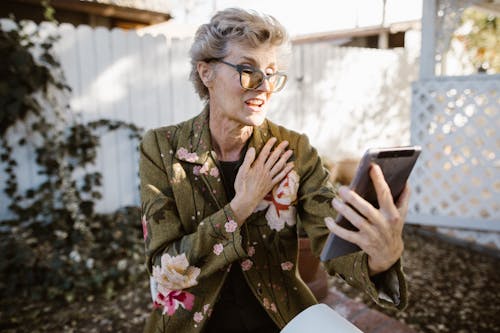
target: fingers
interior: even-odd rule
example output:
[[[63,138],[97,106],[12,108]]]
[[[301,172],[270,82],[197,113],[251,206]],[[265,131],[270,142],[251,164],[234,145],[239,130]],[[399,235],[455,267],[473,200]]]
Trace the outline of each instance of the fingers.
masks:
[[[264,165],[269,156],[272,149],[277,140],[275,137],[271,137],[266,143],[259,154],[256,161],[258,163],[262,163],[260,164]]]
[[[377,196],[378,203],[380,208],[390,215],[395,215],[397,212],[391,191],[385,179],[381,169],[378,165],[372,164],[370,171],[370,176],[372,180]]]
[[[374,186],[377,196],[378,203],[381,208],[383,204],[393,203],[393,198],[389,187],[385,180],[384,176],[380,167],[376,164],[372,164],[370,170],[370,176]]]
[[[273,177],[272,182],[272,186],[276,185],[278,183],[285,178],[288,173],[294,168],[294,162],[290,162],[285,165],[285,166],[278,174]]]
[[[279,159],[274,165],[270,171],[270,174],[273,176],[279,173],[287,164],[288,159],[293,155],[293,151],[291,150],[289,150],[284,153],[283,153]]]
[[[396,205],[400,213],[401,216],[405,221],[408,210],[410,195],[410,189],[408,183],[406,183],[405,187],[402,192],[399,198]]]
[[[358,212],[369,221],[375,221],[379,220],[380,216],[380,212],[368,202],[360,196],[355,192],[349,189],[348,187],[342,186],[339,190],[339,194],[343,201],[355,207]],[[334,200],[331,204],[335,204]]]
[[[247,151],[243,162],[240,168],[244,173],[247,173],[251,167],[252,164],[255,159],[255,153],[256,155],[255,148],[251,147],[247,149]]]
[[[365,218],[358,213],[351,207],[335,197],[332,201],[333,206],[337,211],[337,212],[343,216],[353,224],[358,230],[365,229],[371,226]]]
[[[408,184],[407,182],[402,192],[399,197],[396,205],[399,209],[404,210],[404,211],[408,209],[409,200],[410,194],[410,189]]]
[[[280,158],[288,145],[288,141],[283,141],[272,151],[265,162],[265,167],[269,170],[271,170],[275,164]]]
[[[257,158],[256,163],[261,165],[263,167],[263,171],[267,171],[273,179],[280,174],[284,172],[287,173],[292,169],[287,168],[287,171],[285,171],[287,164],[288,159],[293,155],[293,150],[284,151],[289,144],[287,140],[283,141],[273,150],[271,149],[276,142],[278,140],[274,137],[267,141]]]
[[[343,239],[355,244],[361,247],[362,249],[362,246],[360,246],[361,241],[361,237],[358,232],[354,231],[351,231],[340,226],[331,218],[328,217],[324,220],[327,227],[330,231],[331,232]]]

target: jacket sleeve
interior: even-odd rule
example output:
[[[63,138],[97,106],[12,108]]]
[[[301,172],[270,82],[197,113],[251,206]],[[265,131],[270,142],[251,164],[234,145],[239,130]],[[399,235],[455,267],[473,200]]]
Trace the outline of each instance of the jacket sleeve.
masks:
[[[189,221],[191,230],[186,231],[186,226],[179,216],[177,206],[189,198],[182,197],[176,198],[173,193],[172,186],[165,167],[172,163],[172,156],[166,156],[160,152],[157,135],[153,129],[145,134],[140,146],[140,162],[139,166],[143,227],[146,251],[146,262],[148,271],[151,275],[153,265],[158,265],[162,254],[167,253],[171,256],[175,256],[185,254],[190,264],[201,269],[199,277],[200,279],[228,266],[232,262],[246,254],[242,247],[240,228],[236,224],[233,211],[228,204],[200,221],[196,221],[193,213],[193,221]],[[161,151],[169,151],[171,147],[167,147]],[[163,140],[162,144],[169,144],[167,140]]]
[[[319,255],[326,241],[329,231],[324,222],[325,217],[336,217],[337,213],[331,205],[331,201],[338,193],[329,181],[329,173],[324,167],[318,153],[310,144],[306,136],[302,135],[297,142],[296,155],[297,163],[301,171],[301,178],[298,197],[299,201],[298,205],[300,220],[304,229],[311,240],[312,249],[315,255]],[[403,273],[400,259],[387,271],[370,278],[368,271],[368,255],[362,251],[352,253],[323,263],[329,274],[337,274],[351,285],[365,292],[378,304],[382,306],[401,309],[405,307],[407,302],[407,292],[405,278]]]

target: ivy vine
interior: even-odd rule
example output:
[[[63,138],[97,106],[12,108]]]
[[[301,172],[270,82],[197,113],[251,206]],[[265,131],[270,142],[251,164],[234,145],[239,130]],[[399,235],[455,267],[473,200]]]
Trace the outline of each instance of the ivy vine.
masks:
[[[53,45],[60,38],[56,35],[41,37],[37,30],[30,31],[24,23],[12,19],[13,27],[0,29],[0,147],[0,159],[6,175],[5,193],[10,199],[9,209],[15,218],[0,222],[0,272],[2,276],[0,297],[62,298],[69,301],[89,292],[104,291],[109,294],[138,275],[142,270],[140,256],[142,249],[138,208],[127,207],[107,216],[95,213],[95,202],[101,198],[100,189],[102,178],[100,172],[90,172],[88,167],[94,164],[100,144],[100,132],[105,131],[128,131],[130,139],[138,142],[143,131],[132,123],[105,119],[84,123],[73,116],[67,101],[71,89],[66,83],[59,63],[53,53]],[[21,162],[16,160],[14,151],[23,147],[31,149],[34,154],[39,174],[44,181],[28,190],[20,190],[17,170]]]

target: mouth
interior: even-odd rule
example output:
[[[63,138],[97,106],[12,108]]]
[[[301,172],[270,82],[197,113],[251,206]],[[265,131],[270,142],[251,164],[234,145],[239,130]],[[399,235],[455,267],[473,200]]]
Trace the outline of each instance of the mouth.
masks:
[[[265,102],[264,100],[257,98],[250,98],[251,99],[247,99],[245,102],[246,105],[253,109],[259,109],[259,110],[264,106]]]

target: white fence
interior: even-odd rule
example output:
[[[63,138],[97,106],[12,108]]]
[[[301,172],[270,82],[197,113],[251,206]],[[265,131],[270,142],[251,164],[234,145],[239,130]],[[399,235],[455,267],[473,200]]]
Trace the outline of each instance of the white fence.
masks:
[[[349,156],[359,156],[368,146],[409,144],[410,82],[416,79],[417,68],[415,60],[408,57],[404,50],[342,49],[327,43],[297,45],[293,46],[293,57],[289,72],[289,83],[285,90],[274,96],[269,114],[271,119],[309,135],[312,142],[322,154],[334,161]],[[188,51],[191,40],[168,40],[162,37],[139,36],[133,31],[94,29],[84,26],[75,27],[64,24],[58,28],[62,37],[54,49],[61,62],[69,84],[73,89],[70,105],[74,112],[82,115],[83,120],[92,120],[101,118],[116,119],[132,122],[145,129],[178,122],[191,117],[199,112],[202,106],[188,79],[189,69]],[[109,133],[102,137],[103,147],[99,151],[96,169],[103,174],[103,198],[96,207],[98,211],[109,212],[126,205],[139,205],[136,145],[123,133]],[[18,171],[21,191],[39,182],[33,160],[27,151],[17,152],[21,166]],[[8,217],[8,201],[3,192],[4,181],[0,185],[0,220]],[[45,33],[56,28],[51,24],[39,27]]]

